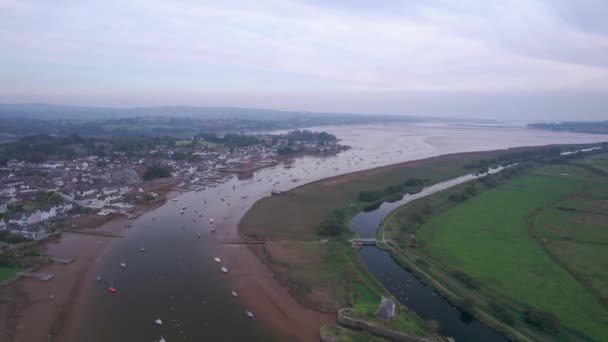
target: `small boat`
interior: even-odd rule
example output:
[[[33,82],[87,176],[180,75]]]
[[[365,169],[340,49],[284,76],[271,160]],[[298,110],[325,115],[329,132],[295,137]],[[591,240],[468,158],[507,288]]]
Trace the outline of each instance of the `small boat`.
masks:
[[[141,253],[145,252],[145,248],[143,247],[141,247],[140,250],[140,252],[143,252]]]
[[[221,271],[224,273],[228,273],[228,269],[225,267],[221,267]]]
[[[172,199],[172,201],[177,202],[179,200],[177,199]]]
[[[238,293],[234,291],[231,292],[232,296],[233,297],[238,297]]]
[[[213,224],[214,223],[214,219],[212,218],[209,219],[210,224]]]
[[[215,257],[214,260],[215,262],[220,263],[221,261],[222,260],[218,257]]]
[[[166,340],[161,336],[160,340],[157,342],[166,342]]]
[[[249,318],[254,319],[254,315],[251,311],[247,310],[246,309],[246,314]]]
[[[96,282],[97,280],[98,282],[102,280],[102,278],[99,274],[96,278]]]
[[[121,262],[120,265],[121,267],[125,268],[126,267],[126,263],[125,262]]]
[[[211,229],[212,232],[215,232],[216,230],[215,226],[214,228],[213,226]]]
[[[180,210],[180,215],[183,215],[184,213],[183,209],[181,212]]]
[[[183,207],[182,208],[183,211],[187,209],[187,206],[185,206]]]
[[[201,236],[201,234],[200,233],[196,233],[196,235],[199,239]]]
[[[163,323],[161,319],[156,319],[155,322],[157,325],[162,325]]]
[[[108,291],[113,294],[116,293],[116,289],[114,287],[110,287],[109,286]]]

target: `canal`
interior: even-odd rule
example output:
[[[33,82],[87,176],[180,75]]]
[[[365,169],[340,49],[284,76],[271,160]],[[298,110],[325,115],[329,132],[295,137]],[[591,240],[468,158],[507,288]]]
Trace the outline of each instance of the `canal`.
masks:
[[[385,288],[403,304],[415,312],[424,320],[436,320],[440,325],[439,333],[453,338],[457,341],[507,341],[505,337],[494,330],[486,326],[467,313],[451,304],[430,287],[421,282],[415,275],[398,264],[388,252],[375,247],[363,247],[359,253],[369,272],[381,282]],[[349,223],[349,227],[361,238],[373,238],[383,219],[394,210],[401,206],[418,199],[479,177],[475,175],[470,174],[435,184],[425,188],[421,192],[411,195],[406,193],[401,200],[393,202],[385,202],[375,210],[360,213],[353,217]],[[502,168],[490,170],[491,174],[500,171]]]

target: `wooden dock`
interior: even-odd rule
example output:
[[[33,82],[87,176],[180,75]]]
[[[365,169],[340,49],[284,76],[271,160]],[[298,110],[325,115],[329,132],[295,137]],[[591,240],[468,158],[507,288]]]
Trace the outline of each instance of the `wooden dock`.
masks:
[[[54,278],[55,275],[51,273],[45,273],[27,272],[19,272],[18,275],[22,277],[36,278],[44,281],[48,281]]]
[[[90,235],[106,237],[119,238],[123,237],[120,235],[110,233],[91,231],[79,230],[65,229],[61,231],[67,233],[72,233]]]
[[[73,258],[69,258],[65,259],[61,258],[50,258],[52,261],[57,262],[63,264],[69,264],[71,263],[76,260]]]

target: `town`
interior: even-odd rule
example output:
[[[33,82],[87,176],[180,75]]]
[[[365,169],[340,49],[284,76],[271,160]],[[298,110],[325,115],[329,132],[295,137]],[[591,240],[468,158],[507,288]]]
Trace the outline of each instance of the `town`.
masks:
[[[84,138],[75,134],[67,137],[40,135],[22,137],[19,141],[0,145],[0,232],[0,250],[18,242],[42,239],[61,229],[61,223],[85,215],[130,215],[135,205],[163,200],[156,190],[160,188],[169,188],[196,191],[221,182],[236,174],[239,178],[252,177],[255,170],[274,165],[282,160],[303,154],[320,155],[334,154],[348,148],[339,144],[335,136],[327,133],[298,130],[283,134],[269,134],[247,135],[240,133],[202,133],[187,139],[171,137],[128,136],[108,138]]]

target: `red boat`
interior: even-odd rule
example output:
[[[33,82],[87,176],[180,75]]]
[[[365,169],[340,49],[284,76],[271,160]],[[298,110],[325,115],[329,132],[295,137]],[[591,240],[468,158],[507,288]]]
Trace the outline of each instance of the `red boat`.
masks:
[[[109,287],[108,290],[110,293],[115,293],[116,291],[117,290],[113,287]]]

